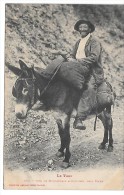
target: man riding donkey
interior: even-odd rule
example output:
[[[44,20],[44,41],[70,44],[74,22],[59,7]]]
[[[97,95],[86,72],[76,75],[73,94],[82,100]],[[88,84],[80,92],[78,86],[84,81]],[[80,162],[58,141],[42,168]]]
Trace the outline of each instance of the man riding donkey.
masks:
[[[83,88],[80,100],[78,106],[77,110],[77,114],[73,125],[75,129],[85,130],[86,128],[84,124],[81,122],[86,119],[92,109],[93,109],[94,105],[96,110],[97,104],[97,91],[101,91],[98,89],[102,88],[102,90],[107,92],[108,90],[110,93],[110,86],[107,86],[105,81],[104,78],[104,74],[102,65],[101,61],[102,47],[98,40],[97,40],[93,37],[91,33],[95,30],[95,26],[89,21],[84,20],[80,20],[78,21],[77,21],[74,27],[74,29],[80,33],[81,37],[76,43],[71,54],[61,54],[61,52],[57,53],[60,54],[65,57],[63,58],[59,61],[59,59],[57,62],[57,60],[53,62],[53,66],[51,64],[47,67],[45,71],[49,74],[49,73],[53,72],[53,67],[56,67],[64,61],[72,63],[76,63],[76,65],[80,64],[82,67],[85,66],[90,68],[92,73],[91,77],[89,82],[85,83],[85,91]]]
[[[82,94],[82,96],[79,102],[78,108],[77,111],[77,115],[74,124],[74,128],[80,129],[84,129],[86,128],[84,124],[81,122],[85,120],[90,112],[91,108],[91,101],[94,101],[92,96],[94,93],[95,92],[96,94],[96,87],[98,87],[104,80],[104,74],[102,65],[101,61],[101,57],[102,49],[101,45],[91,34],[95,29],[94,25],[89,21],[82,20],[78,20],[74,27],[75,30],[79,31],[80,35],[81,35],[81,39],[77,41],[77,42],[74,47],[73,51],[71,55],[67,60],[69,61],[73,61],[75,60],[82,64],[82,66],[85,65],[89,65],[89,66],[92,70],[92,74],[93,76],[91,80],[90,81],[90,85]]]

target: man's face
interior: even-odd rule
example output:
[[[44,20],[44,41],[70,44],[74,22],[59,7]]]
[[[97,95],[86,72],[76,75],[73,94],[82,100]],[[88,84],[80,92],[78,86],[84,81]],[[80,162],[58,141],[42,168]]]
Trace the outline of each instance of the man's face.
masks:
[[[82,38],[86,37],[91,31],[90,27],[86,24],[80,24],[79,27],[79,31],[81,35]]]

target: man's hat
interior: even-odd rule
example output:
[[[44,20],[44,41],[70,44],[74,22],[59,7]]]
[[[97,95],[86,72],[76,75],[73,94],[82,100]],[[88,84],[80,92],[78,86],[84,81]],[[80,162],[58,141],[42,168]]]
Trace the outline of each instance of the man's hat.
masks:
[[[89,21],[83,20],[79,20],[79,22],[78,20],[74,26],[74,29],[78,31],[79,31],[79,25],[82,24],[87,24],[90,28],[92,33],[95,29],[95,26]]]

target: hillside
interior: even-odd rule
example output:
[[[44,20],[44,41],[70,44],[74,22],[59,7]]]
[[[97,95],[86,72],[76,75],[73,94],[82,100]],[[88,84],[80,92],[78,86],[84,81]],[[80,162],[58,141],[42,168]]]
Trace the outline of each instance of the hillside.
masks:
[[[96,30],[94,34],[100,41],[102,44],[104,49],[103,58],[103,62],[105,74],[107,78],[113,85],[116,91],[118,98],[123,96],[122,91],[123,83],[124,59],[123,55],[124,51],[124,28],[123,24],[124,18],[124,5],[63,5],[59,4],[57,5],[51,4],[53,5],[45,4],[47,5],[33,4],[7,4],[6,7],[6,35],[5,62],[18,66],[18,60],[21,59],[25,61],[28,65],[41,66],[48,65],[55,57],[51,52],[51,50],[56,49],[61,49],[65,50],[69,52],[77,39],[79,38],[79,34],[74,31],[73,27],[76,21],[81,18],[91,20],[96,26]]]

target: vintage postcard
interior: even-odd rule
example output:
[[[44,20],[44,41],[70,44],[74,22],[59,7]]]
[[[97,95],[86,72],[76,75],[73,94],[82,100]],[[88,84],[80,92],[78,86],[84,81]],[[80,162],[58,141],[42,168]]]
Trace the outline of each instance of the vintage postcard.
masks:
[[[123,25],[124,17],[124,5],[117,5],[73,4],[7,3],[5,7],[5,88],[4,92],[5,96],[4,137],[4,189],[59,190],[123,190],[124,184],[124,122],[123,118],[124,114],[124,93],[123,89],[124,67],[124,29]]]

